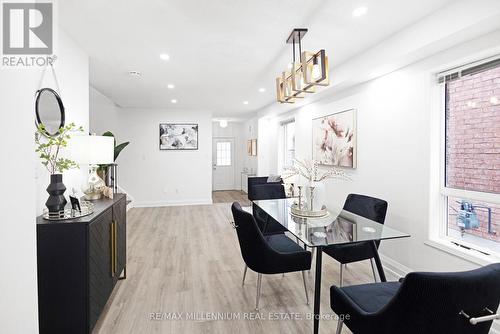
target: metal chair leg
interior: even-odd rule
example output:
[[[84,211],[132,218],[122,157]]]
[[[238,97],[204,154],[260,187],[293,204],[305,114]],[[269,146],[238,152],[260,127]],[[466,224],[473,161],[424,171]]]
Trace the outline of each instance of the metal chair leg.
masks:
[[[370,261],[373,275],[374,279],[374,282],[377,282],[377,276],[375,270],[374,264],[373,262],[373,258],[370,258]]]
[[[259,303],[261,287],[261,282],[262,274],[259,273],[258,275],[257,284],[257,290],[256,301],[256,305],[255,310],[258,311],[259,309]]]
[[[374,261],[372,257],[370,260],[370,261],[372,272],[374,278],[374,282],[377,282],[377,275],[375,269],[374,262],[372,261]]]
[[[242,286],[244,286],[244,284],[245,280],[248,267],[249,266],[245,265],[243,278],[242,281]]]
[[[339,317],[338,323],[337,325],[336,334],[341,334],[342,329],[343,325],[343,319]]]
[[[317,250],[317,248],[316,247],[312,247],[311,250],[311,261],[312,261],[316,254]],[[311,270],[312,269],[309,269],[309,274]]]
[[[302,271],[302,275],[304,287],[306,299],[306,304],[309,305],[309,301],[307,287],[305,273],[305,271]]]
[[[343,265],[341,262],[340,267],[340,287],[344,286],[343,285]]]

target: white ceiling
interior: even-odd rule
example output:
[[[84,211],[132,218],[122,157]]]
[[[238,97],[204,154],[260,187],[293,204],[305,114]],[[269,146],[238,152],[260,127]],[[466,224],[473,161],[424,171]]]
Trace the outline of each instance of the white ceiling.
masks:
[[[303,49],[311,50],[326,49],[333,74],[336,66],[454,0],[424,0],[412,1],[390,0],[272,0],[191,0],[128,0],[65,0],[58,3],[60,24],[90,56],[90,80],[92,85],[122,107],[147,108],[178,108],[210,110],[218,117],[242,117],[275,101],[275,77],[285,68],[291,57],[291,47],[284,42],[293,27],[304,27],[310,29],[303,41]],[[351,12],[360,5],[368,7],[368,14],[359,18],[353,18]],[[142,71],[142,78],[131,77],[127,74],[131,70]],[[169,53],[170,61],[160,60],[160,53]],[[167,89],[167,83],[175,83],[175,90]],[[260,87],[266,87],[266,93],[257,92]],[[172,104],[170,99],[178,99],[178,104]],[[245,106],[242,101],[250,101]]]

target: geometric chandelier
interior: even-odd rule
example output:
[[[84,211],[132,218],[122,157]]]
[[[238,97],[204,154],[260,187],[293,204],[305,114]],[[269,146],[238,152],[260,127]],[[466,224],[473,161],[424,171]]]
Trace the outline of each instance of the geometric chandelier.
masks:
[[[304,98],[306,94],[314,93],[316,90],[316,86],[329,86],[329,77],[328,58],[323,49],[317,52],[302,51],[301,41],[308,30],[303,28],[295,28],[285,42],[292,45],[292,63],[288,66],[288,70],[282,72],[281,76],[276,78],[277,100],[280,103],[293,103],[300,98]],[[298,48],[299,59],[296,61],[296,45]]]

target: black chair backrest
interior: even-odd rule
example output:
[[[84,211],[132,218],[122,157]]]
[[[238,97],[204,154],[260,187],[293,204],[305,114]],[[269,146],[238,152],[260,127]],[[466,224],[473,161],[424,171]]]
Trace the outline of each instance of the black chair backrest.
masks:
[[[251,214],[241,209],[240,203],[234,202],[231,208],[235,224],[241,252],[244,261],[251,270],[263,273],[263,269],[266,265],[266,256],[269,252],[270,248],[253,217]]]
[[[381,322],[388,325],[380,333],[402,333],[415,334],[420,333],[439,334],[443,333],[464,334],[488,334],[492,321],[471,325],[467,319],[459,314],[462,310],[471,317],[487,315],[485,308],[497,313],[500,300],[500,262],[471,271],[448,273],[431,273],[417,272],[408,274],[404,280],[397,294],[380,313],[385,319]]]
[[[343,209],[358,215],[377,222],[384,225],[388,204],[385,200],[383,200],[365,195],[353,194],[349,194],[346,199]]]
[[[280,182],[282,181],[267,183],[268,177],[248,177],[248,197],[250,201],[257,200],[278,199],[282,198],[286,198],[286,195],[283,184]]]

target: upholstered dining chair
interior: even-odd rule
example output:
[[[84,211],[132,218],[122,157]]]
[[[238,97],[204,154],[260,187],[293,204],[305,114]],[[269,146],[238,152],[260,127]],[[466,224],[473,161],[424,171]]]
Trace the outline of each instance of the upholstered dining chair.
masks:
[[[370,260],[373,275],[376,282],[377,278],[373,262],[374,252],[372,245],[368,242],[359,242],[357,243],[334,245],[326,247],[323,250],[326,254],[332,257],[340,263],[340,286],[343,286],[343,270],[345,265],[349,263],[365,260]],[[356,194],[349,194],[346,199],[343,209],[350,212],[382,224],[384,224],[388,205],[386,201],[377,198]],[[376,244],[378,249],[380,243],[379,240]]]
[[[242,284],[243,286],[248,268],[258,273],[257,286],[256,305],[255,309],[258,310],[260,297],[262,274],[277,274],[301,271],[303,281],[307,304],[309,304],[305,275],[304,271],[309,270],[311,266],[311,253],[306,251],[290,239],[284,234],[263,235],[252,215],[242,209],[239,203],[234,202],[231,208],[234,220],[234,226],[236,230],[242,256],[246,265],[244,271]]]
[[[500,262],[474,270],[462,272],[442,273],[415,272],[407,275],[401,283],[397,282],[375,283],[344,287],[331,286],[330,291],[330,302],[332,310],[339,316],[337,334],[340,334],[344,323],[354,334],[385,334],[394,333],[417,334],[442,334],[446,333],[461,334],[487,334],[492,324],[492,320],[500,318],[496,313],[498,309],[500,298]]]
[[[268,182],[268,176],[261,177],[248,177],[248,197],[250,201],[259,200],[279,199],[286,198],[285,190],[281,180],[273,182]],[[283,233],[287,230],[282,225],[276,222],[257,206],[252,204],[252,212],[257,223],[262,232],[267,235],[272,234]]]

